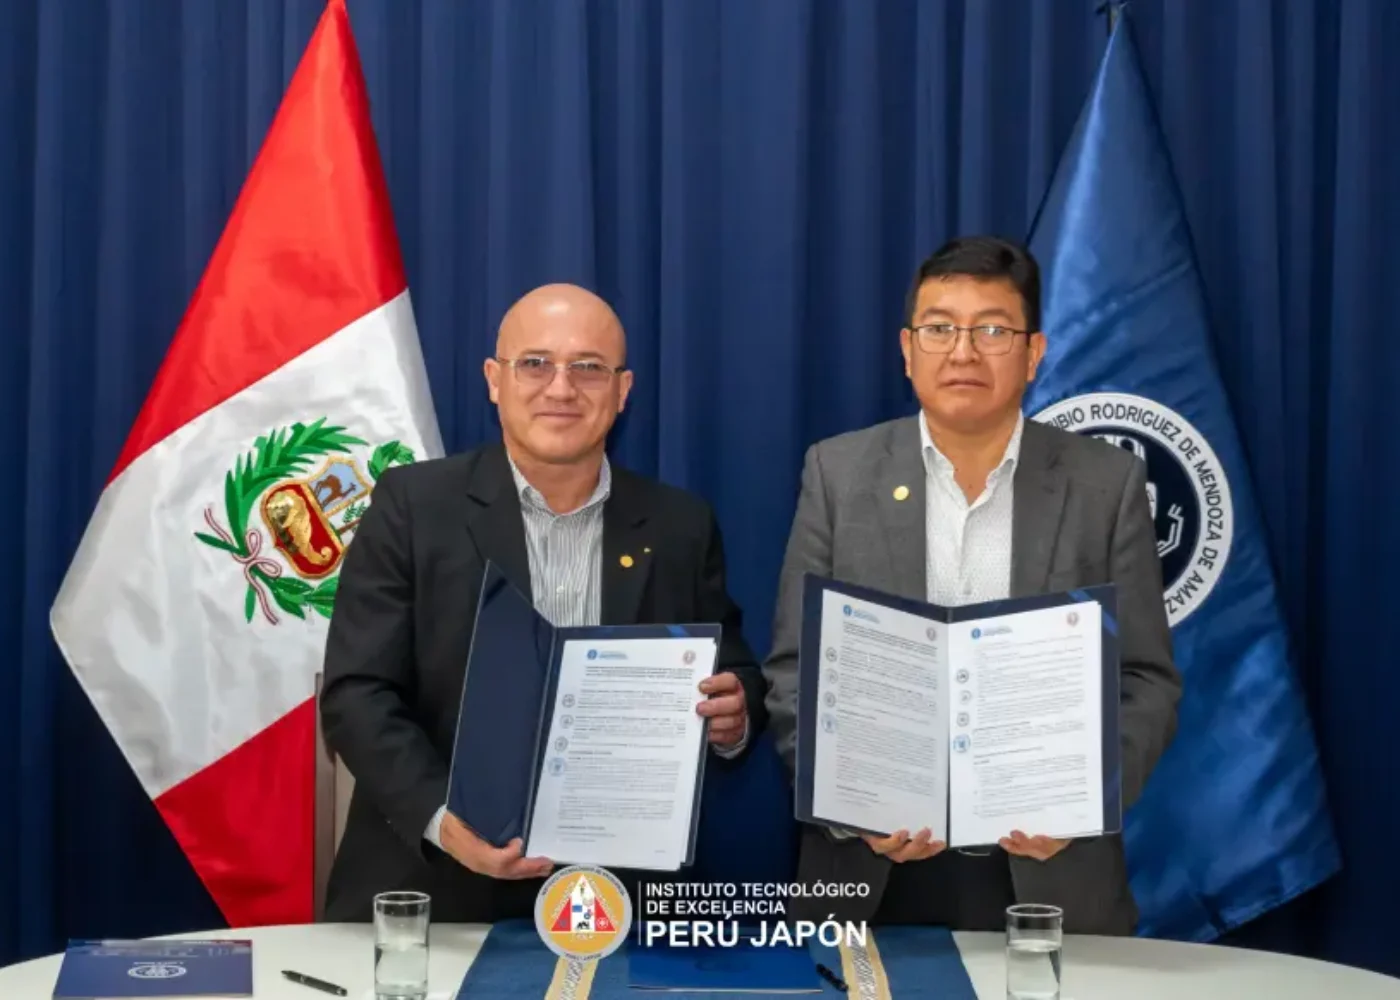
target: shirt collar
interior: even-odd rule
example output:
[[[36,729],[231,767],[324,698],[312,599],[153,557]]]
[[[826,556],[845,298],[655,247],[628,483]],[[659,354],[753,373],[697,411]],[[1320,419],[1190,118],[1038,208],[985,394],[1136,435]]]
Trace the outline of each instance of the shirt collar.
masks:
[[[922,453],[926,470],[930,472],[936,470],[951,476],[954,470],[951,461],[941,453],[931,439],[925,416],[920,412],[918,419],[922,448]],[[1017,423],[1001,459],[988,476],[989,480],[1013,473],[1019,459],[1024,423],[1024,415],[1018,412]]]
[[[554,514],[541,493],[527,481],[507,451],[507,458],[518,495],[521,500],[542,511]],[[609,459],[604,455],[601,464],[598,483],[589,499],[577,509],[557,516],[564,516],[586,510],[605,501],[610,496],[611,482],[611,473]]]

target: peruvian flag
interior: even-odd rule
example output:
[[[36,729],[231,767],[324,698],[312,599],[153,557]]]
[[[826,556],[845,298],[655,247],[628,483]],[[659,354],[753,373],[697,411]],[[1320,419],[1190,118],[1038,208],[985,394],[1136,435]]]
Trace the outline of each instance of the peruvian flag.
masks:
[[[226,918],[233,926],[307,922],[313,914],[314,677],[320,666],[342,558],[385,468],[442,454],[442,450],[345,0],[330,0],[103,492],[51,612],[52,630],[69,665]]]

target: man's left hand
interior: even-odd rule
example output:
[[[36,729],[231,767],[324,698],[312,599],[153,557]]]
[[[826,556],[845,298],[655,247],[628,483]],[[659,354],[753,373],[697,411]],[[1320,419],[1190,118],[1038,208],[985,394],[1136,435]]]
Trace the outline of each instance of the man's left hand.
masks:
[[[709,697],[697,706],[698,715],[709,718],[708,741],[720,747],[729,747],[738,743],[745,733],[747,719],[745,694],[736,673],[726,671],[707,677],[699,686],[699,690]]]
[[[1002,838],[998,843],[1009,854],[1032,858],[1043,862],[1053,857],[1070,844],[1070,840],[1057,840],[1042,836],[1029,837],[1021,831],[1013,830],[1010,836]]]

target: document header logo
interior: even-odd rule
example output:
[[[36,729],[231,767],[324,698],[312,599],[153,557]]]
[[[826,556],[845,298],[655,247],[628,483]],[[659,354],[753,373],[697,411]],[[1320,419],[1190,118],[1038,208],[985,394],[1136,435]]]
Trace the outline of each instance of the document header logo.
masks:
[[[1068,398],[1037,413],[1034,419],[1068,431],[1093,436],[1132,453],[1147,465],[1149,505],[1154,522],[1165,587],[1164,597],[1170,625],[1175,627],[1203,604],[1224,571],[1230,552],[1234,522],[1230,488],[1223,465],[1204,436],[1180,414],[1144,396],[1102,391]]]
[[[601,958],[611,954],[623,944],[632,922],[631,902],[626,889],[618,879],[605,869],[592,866],[571,866],[562,869],[549,878],[538,893],[535,909],[535,919],[537,930],[546,946],[560,957],[584,960]]]

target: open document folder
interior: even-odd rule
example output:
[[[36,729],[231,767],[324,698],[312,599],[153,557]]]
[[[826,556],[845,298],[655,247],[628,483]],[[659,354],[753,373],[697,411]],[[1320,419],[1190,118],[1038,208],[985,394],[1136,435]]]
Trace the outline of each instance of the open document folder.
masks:
[[[799,669],[796,811],[798,820],[879,835],[926,829],[953,848],[992,845],[1015,830],[1062,839],[1120,831],[1119,669],[1115,592],[1111,586],[947,608],[809,575],[805,579]]]
[[[547,857],[556,862],[652,870],[675,870],[692,863],[705,760],[706,720],[696,713],[700,683],[715,670],[721,630],[719,625],[641,625],[555,628],[494,564],[487,562],[464,681],[449,782],[447,809],[480,837],[500,848],[516,837],[524,838],[526,856]]]

